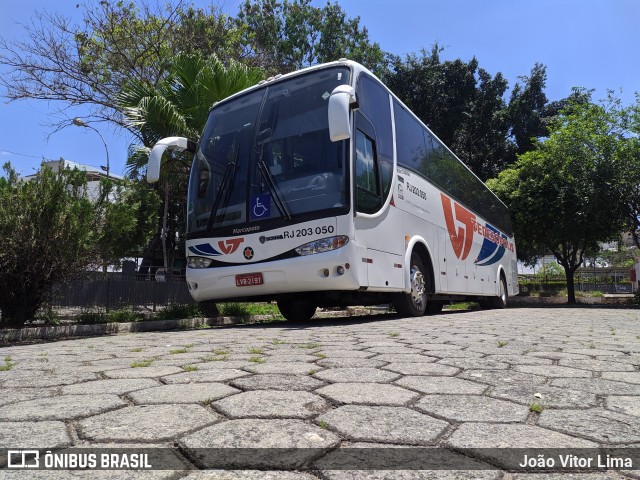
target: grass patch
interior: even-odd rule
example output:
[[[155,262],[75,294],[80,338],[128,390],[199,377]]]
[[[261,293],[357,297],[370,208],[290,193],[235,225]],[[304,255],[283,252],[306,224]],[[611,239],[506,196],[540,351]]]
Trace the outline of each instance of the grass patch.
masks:
[[[182,367],[183,371],[188,372],[197,371],[198,369],[198,367],[193,365],[186,365]]]
[[[10,355],[6,355],[4,359],[4,365],[0,365],[0,371],[8,371],[12,369],[16,364],[17,363],[10,361],[12,360]]]
[[[197,304],[176,304],[175,305],[171,305],[163,309],[156,314],[155,318],[159,320],[171,320],[180,319],[197,318],[205,316]]]
[[[138,353],[143,351],[144,350],[140,347],[138,347],[131,349],[130,352],[133,352]]]
[[[34,319],[41,321],[46,325],[56,326],[61,324],[61,319],[57,312],[53,310],[51,306],[46,306],[39,310],[36,315]]]
[[[178,349],[174,349],[169,351],[169,354],[173,355],[178,354],[188,353],[188,349],[186,348],[180,348]]]
[[[534,402],[529,405],[529,410],[532,412],[541,413],[544,408],[540,403]]]
[[[506,341],[498,341],[498,348],[501,348],[507,345],[509,343]]]
[[[456,302],[458,303],[453,303],[449,305],[445,305],[443,308],[447,310],[452,310],[456,311],[463,310],[477,310],[481,308],[478,302]]]
[[[253,347],[249,348],[249,353],[254,354],[261,354],[265,351],[261,348],[257,347]]]
[[[397,332],[391,332],[387,334],[391,337],[398,337],[399,335],[399,333]]]
[[[321,419],[318,423],[318,425],[320,428],[327,429],[328,427],[328,425],[326,421],[322,420]]]
[[[319,358],[319,359],[323,359],[327,357],[324,353],[320,352],[316,352],[312,354],[312,355]]]
[[[132,363],[130,364],[131,368],[142,368],[151,366],[154,363],[155,359],[142,359],[144,360],[139,360]]]
[[[131,309],[124,308],[122,309],[114,310],[107,312],[103,310],[82,310],[78,317],[78,322],[81,324],[92,324],[115,323],[125,323],[141,321],[145,317],[140,313],[136,312]]]
[[[247,360],[250,362],[261,364],[265,363],[266,361],[264,358],[255,356],[253,357],[251,357]]]
[[[272,344],[276,345],[280,345],[288,343],[287,342],[282,340],[276,339],[275,338],[272,342]]]
[[[236,316],[259,315],[279,315],[280,313],[277,305],[268,303],[248,303],[230,302],[228,303],[222,303],[218,305],[218,307],[222,315],[227,316]]]
[[[229,353],[229,351],[224,349],[213,349],[212,352],[216,355],[228,355]]]
[[[308,371],[308,375],[313,375],[319,371],[318,369],[312,369]]]
[[[201,358],[201,362],[205,362],[226,361],[228,359],[227,355],[218,356],[208,355],[206,356]]]

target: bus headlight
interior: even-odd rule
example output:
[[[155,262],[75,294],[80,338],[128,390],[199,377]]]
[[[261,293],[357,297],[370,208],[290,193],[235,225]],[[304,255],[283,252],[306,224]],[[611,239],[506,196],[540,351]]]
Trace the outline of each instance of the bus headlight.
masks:
[[[340,248],[347,244],[349,240],[348,236],[335,236],[313,241],[296,248],[295,250],[299,255],[304,256],[313,254],[322,253]]]
[[[209,267],[212,262],[212,259],[204,257],[194,256],[189,256],[188,259],[188,265],[190,268],[194,268],[198,269],[205,268]]]

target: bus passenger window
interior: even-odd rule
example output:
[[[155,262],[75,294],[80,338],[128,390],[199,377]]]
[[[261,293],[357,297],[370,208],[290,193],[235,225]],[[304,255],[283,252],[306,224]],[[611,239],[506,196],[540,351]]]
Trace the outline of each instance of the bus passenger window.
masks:
[[[359,130],[356,130],[356,163],[355,167],[356,199],[356,206],[357,210],[363,213],[374,213],[380,208],[381,202],[377,172],[375,144],[372,140]]]

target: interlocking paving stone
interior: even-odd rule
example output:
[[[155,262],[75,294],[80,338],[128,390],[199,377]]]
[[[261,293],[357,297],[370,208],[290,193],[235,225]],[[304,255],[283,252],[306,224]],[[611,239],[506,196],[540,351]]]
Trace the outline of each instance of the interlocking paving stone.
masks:
[[[372,368],[335,368],[321,371],[315,374],[315,377],[325,381],[334,383],[343,382],[374,383],[387,383],[400,378],[401,375],[393,372]]]
[[[572,353],[564,352],[539,351],[538,351],[529,353],[528,356],[543,358],[554,360],[571,359],[589,359],[588,355]]]
[[[127,405],[126,403],[115,395],[102,394],[98,395],[67,395],[37,399],[6,405],[0,408],[0,420],[9,421],[64,420],[89,416]]]
[[[290,467],[294,468],[310,461],[318,455],[319,451],[331,449],[339,444],[340,438],[332,432],[299,420],[285,419],[243,419],[232,420],[205,428],[185,436],[179,442],[187,455],[206,467],[215,466],[223,454],[221,448],[229,449],[230,454],[237,455],[238,449],[251,448],[251,454],[244,457],[242,464],[249,468]],[[273,455],[273,448],[288,449],[286,455]]]
[[[590,378],[593,376],[590,371],[572,368],[553,365],[549,366],[521,365],[517,365],[512,368],[517,371],[543,376],[551,377],[574,378]]]
[[[189,364],[187,367],[194,367],[200,370],[211,370],[234,369],[238,370],[255,365],[254,363],[248,361],[242,360],[235,361],[229,360],[219,360],[205,361],[198,363]]]
[[[478,382],[496,386],[503,385],[528,384],[535,385],[541,385],[546,383],[547,379],[543,376],[524,373],[511,370],[498,370],[494,371],[490,370],[476,370],[470,369],[461,373],[458,377]]]
[[[286,391],[255,390],[237,394],[212,403],[214,408],[230,418],[298,418],[302,419],[311,418],[328,409],[330,405],[321,397],[305,391]]]
[[[58,421],[49,421],[23,422],[13,421],[11,422],[0,422],[0,448],[4,449],[29,448],[38,448],[38,449],[63,447],[71,444],[72,441],[68,434],[65,423]]]
[[[636,371],[633,365],[614,361],[590,360],[573,360],[570,359],[566,360],[560,360],[559,365],[562,366],[574,368],[580,368],[593,371],[610,372],[632,372]]]
[[[114,379],[147,378],[153,378],[183,372],[181,368],[173,366],[156,366],[152,365],[148,367],[130,368],[125,369],[111,370],[104,373],[107,377]]]
[[[50,388],[44,388],[32,389],[29,388],[25,389],[2,389],[0,397],[0,407],[7,404],[20,402],[37,398],[50,397],[56,394],[56,389]]]
[[[600,376],[604,379],[635,384],[640,384],[640,372],[603,372]]]
[[[416,353],[417,354],[381,354],[371,358],[374,360],[380,360],[385,362],[418,363],[431,363],[436,362],[440,358],[420,354]]]
[[[365,350],[368,352],[373,352],[381,354],[420,354],[422,350],[405,346],[394,346],[392,347],[372,347]]]
[[[470,369],[478,369],[497,370],[510,368],[507,363],[484,358],[446,358],[448,359],[439,360],[437,364],[451,366],[459,368]]]
[[[607,409],[617,412],[629,415],[640,416],[640,396],[608,396],[605,400],[605,405]]]
[[[434,376],[438,375],[447,376],[452,376],[460,372],[460,368],[432,363],[391,363],[383,367],[385,370],[389,370],[406,375],[430,375]]]
[[[315,392],[339,403],[351,404],[403,406],[418,398],[419,394],[410,391],[397,386],[375,383],[336,383],[316,390]]]
[[[633,384],[610,380],[603,378],[579,379],[559,378],[551,381],[551,385],[562,388],[567,388],[591,392],[597,395],[640,395],[640,384]]]
[[[176,384],[164,385],[133,392],[128,395],[135,404],[170,404],[211,402],[240,392],[239,390],[220,383],[192,383],[188,384]]]
[[[272,363],[268,362],[261,364],[256,363],[245,368],[247,372],[263,374],[284,374],[299,375],[310,374],[311,371],[318,371],[323,368],[316,365],[317,364],[305,363],[289,363],[285,362],[279,363]]]
[[[94,441],[158,441],[169,440],[200,427],[203,427],[222,420],[221,416],[204,407],[197,405],[152,405],[148,406],[133,406],[99,415],[83,420],[78,424],[79,437]]]
[[[610,350],[606,349],[587,349],[581,348],[579,349],[566,349],[565,351],[568,353],[574,353],[586,355],[591,356],[623,356],[627,355],[622,351],[619,351],[614,349]]]
[[[471,422],[460,425],[444,444],[456,448],[474,448],[483,449],[506,448],[595,448],[599,445],[593,442],[532,425],[500,423],[478,423]]]
[[[265,352],[264,358],[268,361],[283,363],[294,362],[302,363],[303,362],[313,362],[323,357],[315,355],[304,355],[282,354],[279,352]],[[320,349],[317,353],[324,355]]]
[[[13,367],[18,371],[14,371],[2,372],[8,374],[0,379],[3,387],[8,388],[12,387],[17,388],[29,388],[48,387],[73,384],[90,380],[94,380],[98,378],[96,374],[92,372],[67,372],[59,374],[51,374],[45,373],[39,374],[32,371],[21,371],[17,370],[18,367]]]
[[[517,474],[513,475],[513,480],[625,480],[628,478],[623,476],[618,472],[610,471],[612,472],[594,473],[552,473],[534,474],[536,473],[528,474]]]
[[[454,377],[413,376],[407,376],[395,381],[395,384],[427,394],[441,393],[444,394],[481,394],[488,389],[487,385],[472,382]]]
[[[597,408],[585,410],[546,410],[541,413],[538,422],[540,426],[562,431],[568,433],[585,437],[601,442],[618,443],[633,443],[640,442],[640,418],[602,409]]]
[[[231,470],[223,471],[210,470],[205,472],[195,472],[181,478],[181,480],[317,480],[317,477],[311,475],[306,473],[298,472],[276,471],[246,470]]]
[[[597,406],[598,402],[595,394],[576,390],[538,385],[520,384],[513,385],[502,385],[494,388],[487,394],[493,397],[509,400],[528,406],[535,403],[540,405],[544,408],[585,408]]]
[[[219,369],[215,370],[194,371],[165,376],[160,379],[167,384],[200,383],[205,383],[222,382],[249,375],[249,373],[241,370],[233,369]]]
[[[535,357],[526,355],[490,355],[486,357],[487,359],[511,364],[512,365],[552,365],[553,360],[546,358]]]
[[[343,357],[352,358],[370,358],[375,356],[376,352],[365,350],[364,351],[358,350],[350,350],[328,349],[324,348],[319,350],[329,358],[339,358]]]
[[[351,440],[359,441],[390,442],[398,444],[426,445],[434,441],[449,425],[448,423],[404,407],[361,406],[357,405],[345,405],[322,415],[317,418],[317,422],[324,422],[332,429]]]
[[[515,422],[524,421],[528,416],[529,412],[527,407],[505,401],[479,395],[459,395],[438,394],[434,395],[426,395],[415,404],[415,408],[421,411],[456,421],[467,422],[487,422],[491,421],[502,422]]]
[[[326,385],[326,383],[309,375],[264,374],[260,375],[253,375],[232,380],[230,383],[231,385],[244,390],[281,390],[288,391],[292,390],[303,391],[310,391]]]
[[[322,367],[331,368],[356,368],[360,367],[369,368],[376,368],[381,367],[389,363],[389,362],[371,358],[360,358],[338,357],[336,358],[327,358],[317,361],[316,364]]]
[[[62,387],[62,394],[91,395],[107,393],[118,395],[133,391],[160,385],[154,379],[138,378],[131,379],[112,379],[100,380],[70,385]]]

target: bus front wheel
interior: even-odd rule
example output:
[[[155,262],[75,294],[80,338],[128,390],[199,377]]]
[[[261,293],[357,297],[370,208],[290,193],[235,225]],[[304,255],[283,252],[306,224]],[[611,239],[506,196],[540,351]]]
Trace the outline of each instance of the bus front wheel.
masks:
[[[307,321],[311,319],[315,313],[317,305],[311,301],[295,299],[278,299],[277,305],[282,315],[289,321]]]
[[[410,267],[410,272],[411,292],[397,294],[394,300],[394,306],[397,312],[402,315],[416,317],[424,315],[427,308],[427,272],[421,257],[414,251],[411,256]]]

